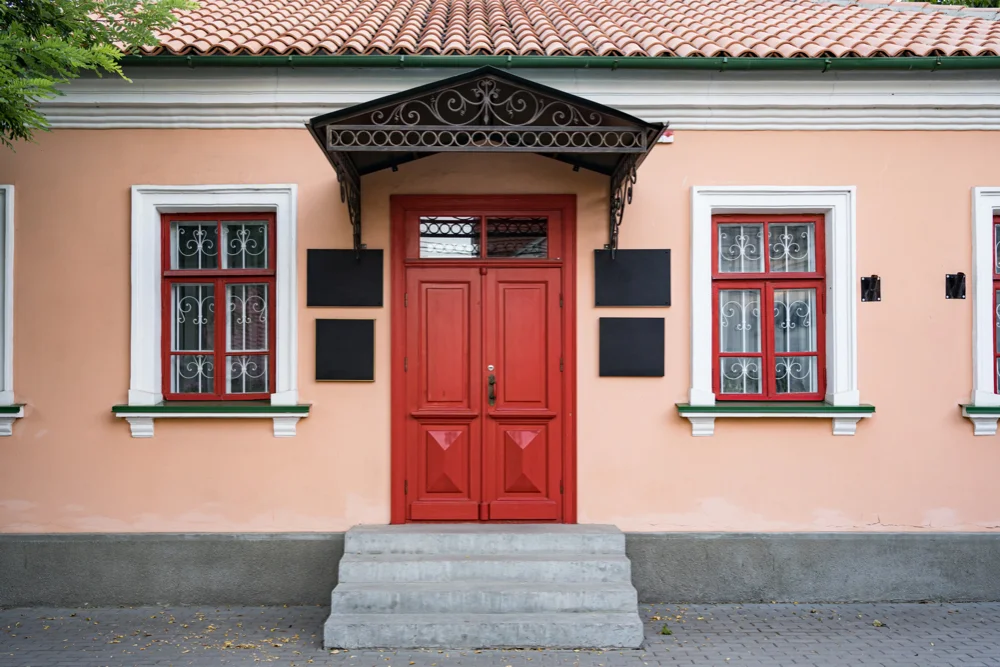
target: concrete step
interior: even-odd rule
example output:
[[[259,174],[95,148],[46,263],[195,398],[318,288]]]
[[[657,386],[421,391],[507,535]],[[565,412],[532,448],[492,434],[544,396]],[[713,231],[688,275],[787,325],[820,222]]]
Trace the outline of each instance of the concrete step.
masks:
[[[574,583],[615,582],[630,583],[630,562],[625,555],[609,555],[550,553],[532,553],[515,555],[496,555],[448,556],[413,554],[345,554],[340,564],[339,581],[346,583],[369,582],[379,583],[398,582],[443,582],[460,581],[546,583]]]
[[[643,639],[643,626],[635,611],[612,613],[459,614],[331,614],[324,627],[324,645],[328,648],[531,648],[535,647],[558,648],[639,648]]]
[[[550,584],[508,582],[490,583],[471,581],[448,582],[406,583],[341,583],[334,590],[331,597],[331,612],[347,614],[366,613],[471,613],[608,612],[637,612],[637,590],[629,583],[568,583]]]
[[[361,526],[353,528],[346,534],[345,553],[477,555],[532,553],[625,554],[625,535],[614,526],[598,525],[504,524],[406,524],[390,526]]]

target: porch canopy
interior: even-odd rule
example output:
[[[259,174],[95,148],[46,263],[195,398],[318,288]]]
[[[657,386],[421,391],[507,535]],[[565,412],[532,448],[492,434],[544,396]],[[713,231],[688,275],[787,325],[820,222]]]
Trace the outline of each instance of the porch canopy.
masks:
[[[437,153],[448,152],[524,152],[535,153],[606,175],[610,177],[609,218],[609,247],[614,254],[625,205],[630,202],[637,169],[664,130],[663,123],[650,123],[606,106],[544,86],[490,66],[310,119],[307,127],[326,154],[336,172],[352,225],[355,251],[364,249],[361,238],[361,176]]]

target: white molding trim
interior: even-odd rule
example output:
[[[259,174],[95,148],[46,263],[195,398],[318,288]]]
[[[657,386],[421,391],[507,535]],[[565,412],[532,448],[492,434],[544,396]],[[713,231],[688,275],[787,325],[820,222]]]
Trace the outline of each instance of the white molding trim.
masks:
[[[992,414],[982,414],[970,415],[966,410],[965,405],[962,408],[962,415],[967,418],[973,423],[975,436],[995,436],[998,429],[998,420],[1000,420],[1000,410]]]
[[[1000,72],[789,72],[785,73],[570,70],[517,69],[516,74],[651,121],[669,123],[672,130],[1000,130]],[[307,119],[461,73],[463,69],[380,69],[246,68],[133,68],[128,71],[132,84],[113,77],[84,77],[61,89],[67,94],[39,104],[53,128],[302,128]]]
[[[1000,395],[995,392],[994,343],[993,268],[994,262],[993,218],[995,211],[1000,211],[1000,187],[974,187],[972,191],[972,224],[973,266],[970,289],[973,306],[973,339],[972,344],[973,384],[970,403],[976,407],[989,407],[1000,406]],[[996,431],[995,421],[991,430],[980,424],[986,417],[973,418],[976,435],[993,435]]]
[[[13,185],[0,185],[0,197],[2,197],[2,220],[0,220],[0,242],[3,246],[0,250],[0,279],[2,279],[2,292],[0,292],[2,315],[0,326],[0,368],[0,405],[7,406],[15,404],[14,389],[14,353],[13,349],[14,325],[13,303],[14,299],[14,242],[15,220],[15,189]],[[0,424],[0,436],[12,434],[13,419],[23,417],[23,408],[16,416],[4,415]]]
[[[690,404],[694,406],[715,405],[715,396],[712,389],[712,264],[713,258],[712,215],[728,213],[823,213],[826,219],[827,295],[827,373],[826,402],[838,406],[855,406],[860,404],[857,367],[856,204],[855,186],[694,186],[691,191],[691,303],[692,315]]]
[[[154,433],[154,425],[152,417],[141,417],[131,416],[125,418],[130,426],[130,431],[133,438],[152,438]]]
[[[132,187],[131,239],[131,371],[128,405],[156,405],[163,400],[160,350],[161,330],[160,312],[161,276],[160,258],[161,214],[185,212],[274,212],[276,222],[277,246],[275,324],[276,392],[271,395],[271,405],[297,405],[297,271],[296,266],[297,188],[295,184],[269,185],[137,185]]]
[[[115,417],[124,417],[129,424],[132,437],[137,438],[151,438],[154,434],[154,419],[168,419],[172,418],[189,419],[273,419],[273,437],[295,437],[298,420],[307,416],[301,413],[272,413],[264,414],[256,412],[238,413],[229,412],[223,413],[164,413],[157,411],[147,413],[131,412],[125,413],[115,413]]]
[[[14,414],[6,414],[0,415],[0,436],[12,436],[13,426],[15,420],[24,417],[24,411],[23,406]]]
[[[856,425],[862,419],[871,418],[874,413],[870,412],[844,413],[833,415],[828,411],[818,410],[814,412],[792,412],[786,413],[764,412],[758,413],[741,411],[737,412],[713,412],[709,414],[697,412],[687,412],[683,409],[679,409],[679,414],[690,421],[692,426],[692,436],[701,437],[714,436],[715,420],[721,418],[761,418],[794,419],[805,418],[830,419],[832,423],[832,434],[852,436],[856,434]]]
[[[833,419],[833,435],[848,436],[852,436],[856,434],[857,424],[861,418],[868,418],[873,415],[865,415],[861,417],[838,417]]]

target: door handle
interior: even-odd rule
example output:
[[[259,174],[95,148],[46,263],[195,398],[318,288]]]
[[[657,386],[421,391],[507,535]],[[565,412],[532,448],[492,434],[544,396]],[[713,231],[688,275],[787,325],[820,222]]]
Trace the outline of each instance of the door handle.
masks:
[[[496,380],[495,375],[491,374],[488,377],[488,402],[490,407],[495,406],[496,400]]]

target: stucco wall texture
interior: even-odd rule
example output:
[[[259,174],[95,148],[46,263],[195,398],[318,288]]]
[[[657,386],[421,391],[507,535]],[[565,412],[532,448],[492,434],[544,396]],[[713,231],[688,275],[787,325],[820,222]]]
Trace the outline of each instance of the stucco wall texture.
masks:
[[[957,408],[971,392],[971,302],[944,299],[944,273],[971,272],[970,187],[1000,183],[995,167],[1000,134],[983,132],[677,132],[675,144],[657,146],[644,165],[620,235],[623,248],[670,248],[673,252],[673,304],[670,308],[594,309],[592,251],[606,243],[606,178],[534,155],[439,155],[365,178],[364,235],[368,247],[389,249],[389,194],[573,193],[578,196],[578,521],[612,523],[627,531],[979,531],[1000,529],[1000,441],[976,436]],[[389,309],[305,308],[306,249],[350,246],[350,228],[333,171],[305,130],[59,130],[0,154],[0,182],[15,184],[15,393],[27,406],[11,437],[0,439],[0,532],[329,531],[389,520],[390,420]],[[858,200],[857,258],[859,275],[882,276],[883,301],[858,306],[860,392],[878,412],[860,423],[855,437],[833,437],[829,420],[719,420],[713,438],[694,438],[673,405],[686,400],[690,379],[690,187],[720,185],[856,185]],[[269,420],[157,420],[153,439],[134,439],[109,408],[127,400],[129,377],[130,186],[137,184],[225,184],[235,183],[298,183],[299,393],[313,408],[293,439],[274,439]],[[598,378],[597,319],[601,316],[663,316],[666,324],[666,375],[662,378]],[[372,383],[316,383],[313,379],[315,318],[376,318],[376,381]]]

